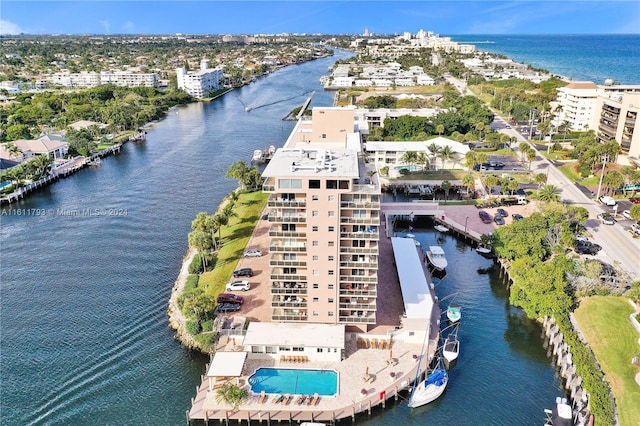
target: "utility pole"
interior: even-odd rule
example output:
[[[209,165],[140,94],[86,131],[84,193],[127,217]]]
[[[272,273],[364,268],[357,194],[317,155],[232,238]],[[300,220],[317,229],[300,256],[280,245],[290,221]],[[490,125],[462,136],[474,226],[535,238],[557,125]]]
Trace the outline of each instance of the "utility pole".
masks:
[[[596,196],[596,200],[599,200],[600,196],[601,187],[603,180],[607,159],[608,161],[608,154],[604,153],[606,154],[603,154],[603,164],[600,178]]]

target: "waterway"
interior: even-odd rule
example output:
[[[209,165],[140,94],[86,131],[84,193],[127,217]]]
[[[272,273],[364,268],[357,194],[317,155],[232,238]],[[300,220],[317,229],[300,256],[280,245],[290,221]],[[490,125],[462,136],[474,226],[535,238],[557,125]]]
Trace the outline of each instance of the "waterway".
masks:
[[[173,337],[166,318],[167,301],[187,247],[187,234],[192,220],[199,211],[212,212],[237,182],[224,178],[229,165],[238,160],[249,161],[253,150],[282,145],[294,125],[281,120],[290,110],[304,102],[310,90],[317,90],[312,105],[332,105],[332,94],[321,91],[318,81],[336,57],[285,68],[212,102],[195,104],[172,110],[166,118],[149,129],[146,143],[125,145],[120,154],[103,159],[101,167],[88,168],[29,197],[15,207],[33,210],[31,215],[1,217],[0,244],[1,372],[0,421],[8,425],[61,425],[78,424],[177,425],[185,423],[185,415],[204,370],[206,357],[186,351]],[[403,403],[367,421],[369,425],[421,423],[443,420],[456,424],[477,423],[480,418],[486,424],[541,424],[542,410],[559,392],[551,363],[542,347],[539,328],[508,306],[505,289],[496,276],[476,274],[476,269],[488,263],[461,243],[450,239],[444,244],[450,258],[450,274],[438,287],[444,291],[460,291],[459,302],[463,305],[462,354],[444,399],[412,414]],[[345,51],[336,56],[349,57]]]

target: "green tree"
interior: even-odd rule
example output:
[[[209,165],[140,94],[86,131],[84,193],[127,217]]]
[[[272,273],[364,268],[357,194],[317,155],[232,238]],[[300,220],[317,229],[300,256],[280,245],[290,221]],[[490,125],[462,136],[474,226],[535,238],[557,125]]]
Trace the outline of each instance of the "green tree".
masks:
[[[473,190],[475,186],[475,177],[470,173],[465,175],[464,175],[462,179],[462,184],[466,187],[468,192],[471,193]]]
[[[539,173],[535,175],[534,180],[534,184],[535,182],[538,186],[538,189],[540,189],[541,185],[547,182],[547,178],[548,178],[547,174],[543,173]]]
[[[640,221],[640,204],[635,204],[633,205],[632,205],[629,211],[630,214],[633,220]]]
[[[607,193],[612,193],[619,188],[622,187],[625,181],[624,175],[618,170],[609,170],[604,176],[602,183],[605,188]]]
[[[401,161],[405,164],[412,165],[416,162],[417,158],[417,153],[414,151],[408,151],[403,154]]]
[[[441,188],[444,190],[445,194],[445,205],[448,199],[449,193],[452,187],[452,183],[447,180],[444,180],[441,184]]]
[[[537,197],[539,200],[547,202],[560,201],[560,194],[559,196],[560,191],[558,187],[550,184],[546,184],[538,189],[537,193]]]
[[[195,248],[200,256],[202,260],[203,264],[203,270],[206,271],[206,251],[211,249],[213,244],[209,233],[201,230],[196,230],[188,234],[189,245]]]
[[[454,157],[455,153],[448,145],[445,145],[441,150],[439,154],[440,157],[442,161],[442,169],[446,168],[445,167],[445,162],[449,160]]]
[[[231,383],[225,383],[221,388],[217,390],[216,395],[216,400],[219,404],[223,402],[231,405],[235,409],[244,401],[248,398],[248,391],[245,389]]]
[[[12,141],[22,139],[31,139],[32,137],[31,132],[28,125],[24,124],[15,124],[7,127],[5,132],[5,136],[6,140]]]
[[[431,158],[431,163],[435,163],[435,161],[441,151],[441,147],[434,143],[431,143],[431,144],[427,146],[427,151],[428,149],[430,160]]]
[[[534,149],[530,149],[525,153],[527,161],[529,162],[529,170],[531,170],[531,168],[533,160],[535,160],[536,156],[536,153]]]

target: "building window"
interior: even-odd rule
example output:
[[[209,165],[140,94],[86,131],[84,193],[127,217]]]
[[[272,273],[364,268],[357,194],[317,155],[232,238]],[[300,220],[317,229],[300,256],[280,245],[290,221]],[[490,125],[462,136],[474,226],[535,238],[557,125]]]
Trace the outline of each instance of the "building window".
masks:
[[[323,348],[317,348],[317,352],[320,353],[324,352],[323,351]]]
[[[415,334],[415,332],[411,331],[409,332],[409,336],[414,336]]]
[[[314,285],[313,283],[313,289],[319,289],[319,284],[315,283]]]
[[[285,351],[289,351],[292,349],[288,347],[279,347],[279,351],[281,352]]]
[[[318,261],[319,259],[320,258],[316,255],[313,255],[312,258],[313,261]]]
[[[312,201],[318,201],[319,199],[318,195],[312,195]]]
[[[334,303],[334,298],[328,298],[328,303]]]
[[[328,228],[328,232],[335,232],[335,227],[333,226],[329,226]]]
[[[327,180],[326,183],[326,189],[337,189],[337,181],[335,180]]]
[[[329,270],[328,273],[328,275],[332,276],[333,274],[334,276],[334,271],[333,270]]]
[[[329,247],[333,247],[335,244],[335,242],[333,241],[329,241],[328,244]]]
[[[314,217],[318,217],[319,213],[318,211],[312,211],[312,216]]]
[[[313,232],[317,232],[318,230],[318,226],[313,226],[312,229]]]
[[[328,316],[332,317],[334,316],[334,312],[333,311],[329,311],[328,314]]]
[[[302,352],[304,351],[304,348],[302,347],[293,347],[292,349],[293,351]]]
[[[318,245],[318,241],[312,241],[312,245],[313,247],[317,247]]]
[[[315,303],[319,302],[319,298],[317,297],[315,297],[311,300]]]
[[[310,180],[309,183],[309,188],[312,189],[320,189],[321,186],[320,181],[321,180]]]
[[[330,202],[335,201],[335,196],[333,195],[329,195],[328,197],[328,201]]]
[[[312,275],[314,276],[318,276],[319,274],[319,270],[315,269],[313,270],[312,271]]]
[[[328,214],[329,217],[334,217],[335,215],[335,211],[329,211]]]
[[[326,139],[327,135],[323,133],[322,135],[321,133],[321,138],[324,139]]]
[[[319,313],[317,311],[313,311],[313,316],[319,316]]]
[[[282,189],[286,189],[290,188],[301,189],[302,187],[302,180],[298,179],[280,179],[278,180],[279,184],[279,188]]]
[[[328,261],[334,261],[334,256],[328,256]]]

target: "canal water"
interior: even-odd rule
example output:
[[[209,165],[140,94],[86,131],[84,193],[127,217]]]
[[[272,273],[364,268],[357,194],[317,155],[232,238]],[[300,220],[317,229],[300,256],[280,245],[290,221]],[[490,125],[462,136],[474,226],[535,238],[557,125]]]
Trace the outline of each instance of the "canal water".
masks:
[[[213,212],[224,196],[237,186],[235,181],[224,178],[229,165],[238,160],[249,161],[253,150],[282,145],[294,124],[280,120],[303,102],[312,90],[317,90],[312,105],[332,105],[332,94],[322,91],[318,81],[337,58],[349,58],[348,52],[338,52],[337,56],[283,69],[209,103],[199,103],[171,110],[166,119],[150,127],[146,143],[124,145],[121,154],[103,159],[101,166],[85,169],[13,206],[26,210],[27,215],[0,217],[1,396],[0,423],[10,425],[181,425],[204,370],[206,357],[188,352],[175,341],[167,323],[166,304],[187,247],[187,234],[192,220],[199,211]],[[457,301],[463,305],[462,353],[445,396],[436,403],[411,413],[404,403],[364,421],[371,425],[446,422],[453,424],[541,424],[542,411],[558,393],[554,370],[542,347],[540,328],[508,306],[506,290],[496,275],[478,274],[476,270],[491,263],[449,236],[444,245],[450,260],[449,274],[438,286],[439,292],[458,292]],[[434,238],[430,231],[418,232],[418,238]]]

